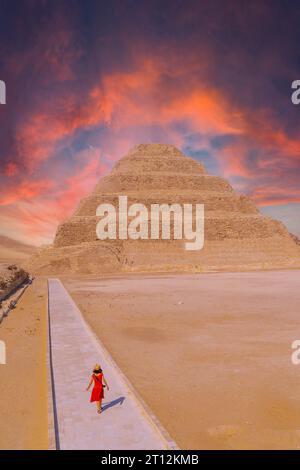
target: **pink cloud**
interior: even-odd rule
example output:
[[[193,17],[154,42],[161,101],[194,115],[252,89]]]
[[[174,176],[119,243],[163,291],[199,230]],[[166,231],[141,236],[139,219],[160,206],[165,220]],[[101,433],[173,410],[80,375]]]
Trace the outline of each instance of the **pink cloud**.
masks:
[[[12,176],[18,173],[17,163],[21,161],[27,172],[32,174],[45,162],[55,156],[59,144],[65,139],[71,140],[77,131],[104,125],[110,132],[109,136],[99,138],[99,148],[106,147],[106,155],[111,163],[121,157],[134,144],[145,138],[144,127],[158,126],[169,142],[181,147],[185,144],[185,137],[173,124],[184,122],[188,133],[202,133],[203,142],[209,149],[211,137],[227,134],[236,137],[230,145],[218,150],[210,148],[211,152],[218,161],[224,175],[229,178],[236,176],[242,177],[256,202],[260,205],[278,203],[285,201],[299,201],[299,193],[290,188],[286,189],[274,186],[275,172],[270,170],[276,161],[277,170],[282,163],[281,155],[285,156],[284,167],[291,169],[300,161],[300,139],[290,138],[267,111],[253,111],[234,105],[227,95],[203,82],[195,81],[189,71],[173,59],[169,62],[158,59],[137,57],[135,66],[129,71],[109,73],[101,77],[86,94],[85,99],[79,99],[72,87],[43,109],[35,109],[26,121],[19,124],[15,137],[18,160],[6,166],[6,174]],[[74,175],[61,180],[59,188],[54,188],[49,180],[22,182],[5,192],[2,204],[22,203],[19,207],[21,219],[26,233],[43,237],[55,230],[56,225],[71,213],[82,196],[86,195],[104,172],[108,170],[97,153],[91,151],[87,154],[81,167],[74,168]],[[272,155],[256,161],[248,159],[251,147],[259,149],[263,155]],[[265,178],[265,188],[253,188],[258,173]],[[166,76],[180,79],[177,87],[162,79]],[[50,60],[51,54],[48,58],[54,67],[58,66],[55,56]],[[66,69],[62,75],[66,78],[68,74]],[[46,194],[51,188],[51,197]]]
[[[33,200],[40,195],[44,194],[48,190],[53,187],[53,181],[46,179],[36,181],[32,181],[22,180],[18,185],[8,188],[4,193],[0,200],[0,205],[9,205],[21,201]]]
[[[21,227],[24,240],[31,240],[31,243],[44,243],[48,242],[53,238],[57,224],[63,221],[65,217],[70,216],[76,206],[82,197],[86,196],[90,190],[107,170],[107,166],[101,162],[101,157],[98,149],[89,149],[81,152],[77,155],[78,167],[73,176],[64,179],[60,182],[58,187],[54,187],[54,183],[50,181],[51,184],[46,180],[37,181],[35,184],[22,182],[16,189],[7,191],[1,201],[2,209],[0,215],[0,219],[5,228],[8,220],[11,227]]]

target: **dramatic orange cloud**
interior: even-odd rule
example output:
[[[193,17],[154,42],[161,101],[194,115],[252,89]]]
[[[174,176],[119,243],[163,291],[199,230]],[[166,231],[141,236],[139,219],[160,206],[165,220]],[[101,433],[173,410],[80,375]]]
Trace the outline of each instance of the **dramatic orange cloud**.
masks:
[[[16,175],[17,171],[18,173],[18,168],[16,164],[13,162],[9,162],[5,167],[5,168],[4,172],[6,176],[11,176],[9,177]]]
[[[38,181],[34,184],[30,183],[22,182],[16,189],[6,193],[5,197],[1,202],[4,209],[0,215],[0,220],[2,228],[22,226],[23,239],[28,241],[40,243],[48,243],[54,235],[57,224],[63,221],[65,217],[70,216],[75,207],[83,196],[87,195],[91,188],[96,184],[98,180],[107,170],[106,165],[102,163],[100,154],[97,149],[91,149],[81,152],[79,162],[84,162],[77,170],[74,175],[65,179],[63,187],[54,188],[54,182],[45,180]],[[18,232],[15,236],[19,239]]]
[[[300,202],[300,189],[292,189],[287,192],[285,188],[275,187],[257,187],[251,195],[252,199],[260,206],[279,205],[283,205],[291,203]]]
[[[31,200],[37,197],[42,194],[43,194],[53,186],[53,181],[45,179],[44,180],[34,181],[27,181],[23,180],[16,186],[9,188],[4,192],[4,196],[0,200],[0,205],[9,205],[21,201]]]
[[[128,72],[118,72],[105,75],[99,79],[99,84],[93,87],[86,97],[78,102],[77,96],[68,93],[43,112],[37,111],[25,122],[20,124],[16,133],[16,149],[19,159],[32,172],[42,161],[55,155],[55,148],[63,139],[72,137],[76,131],[86,129],[104,124],[114,131],[130,127],[147,126],[158,126],[169,129],[177,122],[185,122],[191,132],[200,132],[208,138],[215,135],[230,134],[244,137],[268,150],[275,150],[298,160],[300,153],[300,142],[287,136],[283,129],[270,122],[270,116],[259,111],[252,116],[251,111],[232,105],[228,97],[219,91],[201,83],[187,83],[174,91],[166,89],[162,79],[165,74],[172,76],[172,72],[160,59],[136,60],[136,68]],[[222,166],[228,176],[233,169],[234,173],[245,176],[246,166],[237,162],[242,159],[245,152],[241,149],[241,156],[237,155],[240,149],[237,142],[234,147],[236,156],[230,157],[228,150],[220,155]],[[236,167],[232,164],[236,160]]]
[[[5,189],[1,206],[20,203],[20,216],[27,235],[47,238],[51,226],[52,235],[57,224],[71,213],[81,197],[89,192],[98,179],[116,159],[125,154],[129,147],[144,139],[143,128],[157,127],[164,132],[164,138],[182,148],[187,142],[184,134],[201,133],[199,148],[208,149],[226,177],[241,177],[246,181],[253,181],[257,176],[257,172],[269,171],[269,167],[280,159],[282,153],[290,159],[284,164],[293,166],[293,161],[299,161],[300,141],[290,138],[266,111],[255,112],[232,103],[224,91],[218,90],[206,83],[194,80],[183,82],[184,67],[171,61],[173,69],[161,59],[146,59],[142,57],[136,59],[136,65],[132,70],[124,72],[113,72],[102,75],[85,96],[79,98],[71,89],[43,109],[36,109],[25,121],[18,124],[15,138],[18,161],[9,163],[5,168],[6,175],[14,176],[18,170],[17,166],[20,161],[29,175],[34,174],[44,162],[56,158],[63,141],[72,142],[76,133],[105,126],[109,137],[99,138],[98,148],[102,149],[105,141],[106,164],[101,163],[99,156],[88,154],[81,169],[75,168],[73,176],[58,175],[60,180],[55,188],[52,181],[44,178],[34,181],[21,181],[13,188]],[[251,182],[249,191],[259,205],[283,203],[287,201],[299,201],[299,194],[292,189],[285,194],[286,189],[269,187],[254,189]],[[250,161],[248,154],[251,146],[274,156]],[[211,142],[214,137],[226,135],[232,139],[228,144],[215,149]],[[175,76],[180,78],[178,86],[166,85],[164,78]],[[51,189],[51,198],[46,194]],[[185,128],[183,133],[180,126]]]

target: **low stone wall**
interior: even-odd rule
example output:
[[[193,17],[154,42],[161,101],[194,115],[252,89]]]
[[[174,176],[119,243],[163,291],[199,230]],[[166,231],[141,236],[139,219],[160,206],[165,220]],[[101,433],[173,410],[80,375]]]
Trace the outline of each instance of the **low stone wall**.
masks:
[[[8,316],[9,312],[13,309],[14,309],[17,303],[29,285],[33,282],[33,278],[29,277],[19,284],[15,286],[13,290],[6,297],[0,304],[0,325],[4,318]]]
[[[13,292],[25,282],[29,280],[29,274],[24,270],[14,265],[9,265],[2,268],[0,275],[0,305],[3,300],[8,298]]]

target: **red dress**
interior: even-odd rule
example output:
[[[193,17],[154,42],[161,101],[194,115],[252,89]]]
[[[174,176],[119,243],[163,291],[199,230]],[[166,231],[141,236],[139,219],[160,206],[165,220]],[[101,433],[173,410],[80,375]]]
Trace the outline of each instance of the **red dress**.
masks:
[[[99,401],[104,398],[104,393],[102,381],[103,374],[101,373],[98,375],[93,374],[92,377],[92,378],[94,382],[94,386],[91,395],[90,402]]]

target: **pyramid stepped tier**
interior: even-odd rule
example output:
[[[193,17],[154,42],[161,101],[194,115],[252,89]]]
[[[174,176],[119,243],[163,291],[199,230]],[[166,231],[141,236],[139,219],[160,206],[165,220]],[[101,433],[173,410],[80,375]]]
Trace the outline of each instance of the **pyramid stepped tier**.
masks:
[[[134,174],[124,173],[119,175],[115,174],[105,177],[97,184],[94,194],[106,192],[123,192],[128,191],[151,190],[156,191],[167,190],[174,191],[190,189],[190,190],[203,191],[208,191],[229,192],[233,191],[231,186],[224,179],[217,177],[205,175],[200,175],[172,174],[166,173],[162,175],[159,173],[140,174],[142,175]]]
[[[199,174],[202,175],[206,174],[204,166],[193,159],[185,156],[175,147],[171,145],[139,145],[135,147],[124,157],[117,163],[111,173],[113,175],[118,175],[127,174],[132,175],[136,174],[141,175],[148,173],[158,173],[163,176],[165,173],[172,174],[190,175],[194,176]]]
[[[249,197],[236,194],[230,184],[222,178],[208,175],[203,165],[191,158],[184,156],[174,145],[151,144],[142,144],[133,148],[127,155],[117,162],[110,174],[101,179],[92,193],[81,201],[73,216],[58,227],[53,246],[40,251],[38,255],[31,260],[31,268],[38,272],[53,273],[75,272],[82,273],[126,272],[131,271],[196,272],[215,270],[235,270],[289,268],[300,267],[300,246],[282,223],[261,215]],[[128,199],[128,207],[134,203],[143,203],[147,208],[150,215],[151,204],[200,204],[204,204],[205,213],[204,246],[201,250],[189,251],[185,249],[186,240],[161,240],[161,226],[158,240],[147,239],[143,240],[98,240],[96,234],[96,225],[100,219],[96,214],[97,207],[104,203],[111,203],[118,212],[119,195],[126,195]]]
[[[134,203],[143,202],[149,211],[153,203],[166,204],[175,203],[180,204],[189,203],[194,205],[198,203],[204,204],[206,213],[221,211],[225,211],[227,216],[231,212],[241,215],[246,214],[258,214],[258,210],[250,199],[244,196],[239,196],[234,193],[218,193],[209,191],[202,193],[200,198],[198,192],[186,191],[174,192],[174,195],[169,191],[150,192],[140,191],[139,193],[126,191],[126,192],[94,194],[86,198],[82,199],[72,219],[73,221],[78,216],[94,216],[99,205],[103,203],[109,203],[118,208],[118,199],[119,195],[126,195],[128,198],[128,206]]]
[[[239,239],[246,239],[256,237],[260,239],[264,239],[276,234],[277,235],[290,237],[286,229],[281,223],[266,217],[251,216],[235,217],[231,216],[229,217],[221,216],[206,216],[205,221],[205,228],[204,232],[206,241],[217,240],[230,239],[234,240]],[[60,247],[74,245],[88,241],[92,242],[97,240],[96,231],[96,225],[100,218],[96,216],[84,217],[78,216],[59,226],[53,246]],[[149,216],[148,228],[150,226],[151,221]],[[171,240],[174,244],[179,241]],[[161,235],[161,226],[159,232]],[[116,219],[118,224],[118,216]],[[143,240],[140,241],[145,243]]]

